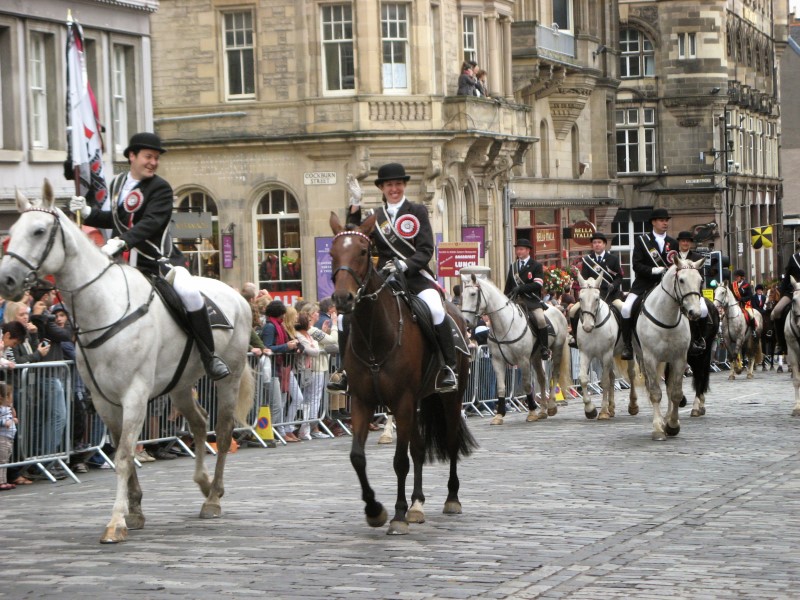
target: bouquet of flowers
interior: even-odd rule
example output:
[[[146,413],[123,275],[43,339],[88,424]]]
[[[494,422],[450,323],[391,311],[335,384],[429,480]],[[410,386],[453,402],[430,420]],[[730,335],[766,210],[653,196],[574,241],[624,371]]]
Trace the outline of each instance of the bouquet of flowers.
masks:
[[[572,284],[572,279],[569,272],[565,269],[557,266],[544,266],[544,287],[552,291],[561,291],[568,290]]]

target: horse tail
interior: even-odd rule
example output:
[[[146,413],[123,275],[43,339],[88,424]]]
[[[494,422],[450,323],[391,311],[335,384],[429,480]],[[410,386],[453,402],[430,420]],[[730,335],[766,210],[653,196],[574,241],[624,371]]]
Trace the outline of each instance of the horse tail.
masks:
[[[561,354],[561,359],[558,377],[559,387],[565,395],[566,391],[573,385],[571,363],[571,349],[566,340],[562,343]]]
[[[248,416],[253,406],[253,402],[255,387],[255,379],[252,368],[246,363],[241,375],[237,400],[234,412],[234,419],[241,425],[251,425],[248,422]]]
[[[418,423],[425,450],[425,462],[430,463],[435,461],[443,462],[468,456],[477,448],[478,444],[468,429],[459,409],[457,413],[449,406],[450,402],[445,403],[444,397],[440,394],[434,394],[421,400],[418,416]],[[455,456],[451,457],[450,446],[448,439],[448,426],[456,428],[455,437]],[[447,394],[460,394],[460,391]]]

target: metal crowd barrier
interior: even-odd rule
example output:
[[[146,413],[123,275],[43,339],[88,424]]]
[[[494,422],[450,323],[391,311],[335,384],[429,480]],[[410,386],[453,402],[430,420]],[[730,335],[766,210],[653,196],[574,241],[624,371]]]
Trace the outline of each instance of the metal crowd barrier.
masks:
[[[6,380],[12,387],[18,420],[17,433],[9,462],[2,467],[36,467],[42,475],[55,483],[56,479],[50,469],[56,464],[75,481],[80,482],[68,465],[70,454],[72,450],[72,362],[52,362],[24,363],[6,371]]]

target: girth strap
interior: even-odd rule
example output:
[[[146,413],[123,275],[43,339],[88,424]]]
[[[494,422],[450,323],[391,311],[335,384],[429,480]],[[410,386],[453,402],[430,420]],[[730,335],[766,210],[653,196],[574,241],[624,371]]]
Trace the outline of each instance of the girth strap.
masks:
[[[118,321],[107,329],[104,333],[90,342],[85,344],[80,342],[81,346],[87,349],[93,349],[100,346],[113,337],[126,327],[139,319],[148,313],[151,304],[155,295],[155,290],[151,289],[150,295],[146,303],[138,307],[137,309]]]

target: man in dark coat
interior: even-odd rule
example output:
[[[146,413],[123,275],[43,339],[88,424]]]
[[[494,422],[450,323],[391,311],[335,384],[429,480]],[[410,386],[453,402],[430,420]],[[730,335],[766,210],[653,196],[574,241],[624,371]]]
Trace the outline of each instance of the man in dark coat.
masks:
[[[743,269],[737,269],[734,273],[734,280],[731,285],[731,288],[734,295],[743,309],[750,305],[752,294],[752,288],[750,283],[745,278],[746,274]]]
[[[773,354],[781,355],[786,353],[787,347],[784,330],[785,324],[786,310],[791,302],[793,293],[792,277],[794,277],[795,281],[800,282],[800,251],[790,257],[786,265],[785,270],[779,285],[779,289],[781,296],[772,311],[771,316],[776,337],[776,347]]]
[[[371,237],[378,256],[378,269],[390,275],[399,270],[403,272],[410,292],[424,301],[430,310],[433,324],[444,362],[436,381],[436,391],[451,391],[459,387],[455,373],[456,361],[456,350],[449,324],[445,321],[446,315],[443,296],[430,265],[435,249],[433,233],[427,209],[423,204],[412,202],[405,195],[406,186],[411,177],[406,174],[403,164],[389,163],[379,168],[375,184],[383,193],[384,205],[376,210],[377,216],[376,225]],[[348,181],[351,197],[347,224],[359,225],[362,221],[361,201],[361,188],[351,176]],[[339,382],[330,382],[327,387],[332,391],[344,391],[348,383],[344,376],[339,378]],[[348,327],[338,333],[341,357],[347,344]]]
[[[128,262],[150,277],[159,277],[167,270],[166,277],[186,307],[189,322],[207,374],[214,381],[229,375],[228,366],[214,352],[214,341],[206,307],[198,286],[183,267],[170,268],[169,262],[161,259],[175,259],[181,252],[173,246],[169,230],[173,205],[173,192],[169,182],[156,175],[160,155],[166,152],[159,137],[151,132],[133,134],[124,153],[130,164],[129,172],[118,175],[112,182],[106,206],[89,206],[83,196],[74,196],[70,203],[70,210],[83,216],[85,224],[104,229],[111,229],[114,236],[100,249],[111,258],[128,250]]]
[[[622,316],[622,329],[624,348],[622,356],[622,360],[633,360],[632,339],[633,325],[631,317],[631,312],[636,299],[659,284],[663,275],[672,263],[675,254],[678,250],[678,241],[666,234],[669,224],[670,217],[668,211],[662,208],[652,210],[650,217],[652,232],[636,236],[632,259],[632,266],[635,278],[630,291],[621,310]]]
[[[580,274],[585,279],[594,279],[599,276],[604,277],[601,286],[601,297],[610,304],[614,301],[621,298],[622,286],[624,274],[619,257],[606,251],[607,245],[607,238],[603,232],[594,232],[591,238],[592,251],[582,258]],[[578,347],[574,335],[578,325],[580,304],[576,301],[570,309],[568,314],[573,333],[569,343],[571,347]]]
[[[548,341],[547,325],[544,315],[544,307],[541,297],[544,278],[543,266],[538,262],[530,257],[532,246],[529,240],[520,237],[515,244],[516,259],[510,266],[508,272],[504,290],[505,295],[526,308],[532,328],[536,332],[541,350],[541,360],[548,360],[550,356]]]

